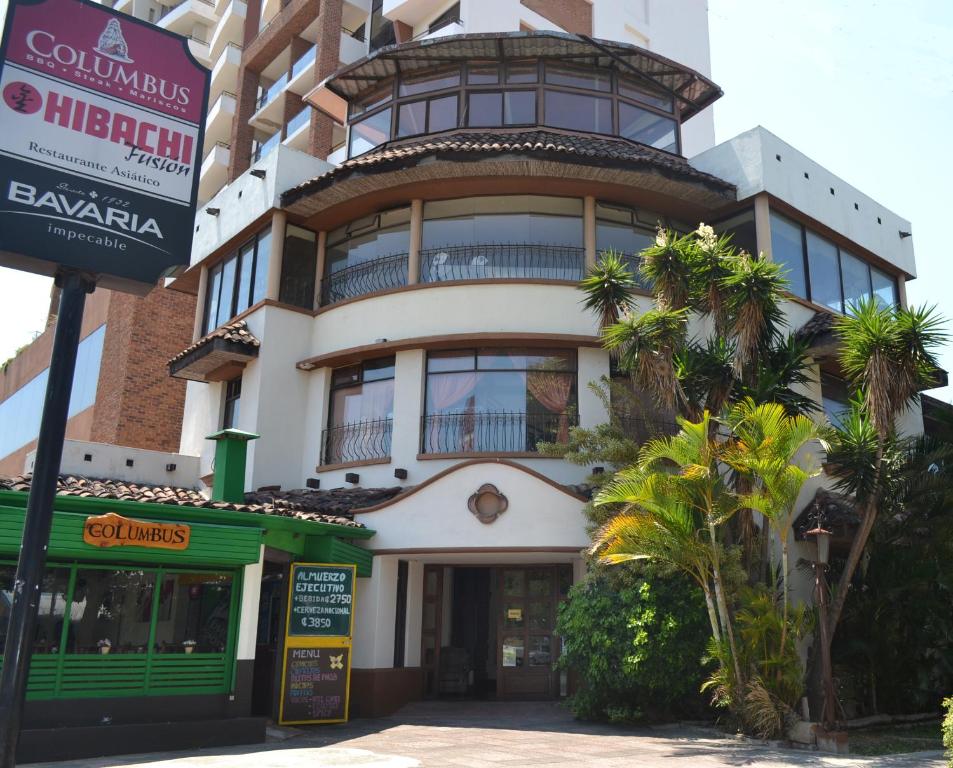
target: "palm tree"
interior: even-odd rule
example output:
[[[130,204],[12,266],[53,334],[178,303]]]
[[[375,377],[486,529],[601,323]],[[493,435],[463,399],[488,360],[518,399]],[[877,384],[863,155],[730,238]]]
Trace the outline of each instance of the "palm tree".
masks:
[[[739,692],[745,688],[721,569],[722,553],[717,531],[739,508],[738,498],[727,486],[721,457],[722,443],[713,436],[714,421],[707,411],[698,423],[680,420],[680,432],[672,437],[652,440],[643,447],[637,467],[620,473],[596,496],[595,505],[621,505],[622,513],[608,522],[595,536],[592,552],[600,555],[606,565],[641,558],[662,559],[689,574],[703,588],[715,639],[727,638]]]
[[[780,639],[782,653],[785,646],[789,614],[789,541],[795,516],[795,507],[799,495],[806,481],[821,472],[808,455],[803,466],[797,462],[807,444],[819,437],[818,426],[810,419],[801,415],[789,416],[782,405],[775,403],[756,404],[752,399],[746,399],[731,409],[727,421],[735,437],[724,451],[724,461],[734,469],[751,477],[755,483],[755,490],[743,497],[745,505],[760,512],[774,528],[780,540],[782,553],[782,588],[783,621]]]
[[[841,473],[862,474],[866,479],[857,498],[861,508],[860,522],[831,604],[829,617],[830,637],[834,635],[853,577],[870,536],[880,503],[884,454],[894,430],[895,420],[917,400],[919,392],[937,385],[939,369],[935,351],[948,339],[935,307],[907,308],[882,305],[874,299],[866,299],[851,307],[852,315],[837,318],[834,329],[840,341],[839,362],[844,374],[859,396],[864,412],[853,417],[854,435],[847,439],[855,441],[866,433],[868,446],[875,433],[873,459],[863,458],[863,451],[854,451],[854,458],[860,461],[853,466],[845,463],[842,450],[840,463]],[[864,420],[869,420],[869,427],[864,431]]]

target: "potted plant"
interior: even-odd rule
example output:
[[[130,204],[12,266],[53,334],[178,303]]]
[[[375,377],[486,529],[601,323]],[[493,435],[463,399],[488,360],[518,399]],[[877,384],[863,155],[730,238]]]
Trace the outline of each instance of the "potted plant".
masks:
[[[184,650],[186,654],[191,654],[196,646],[196,641],[191,639],[187,639],[182,643]]]
[[[110,653],[111,647],[111,642],[108,638],[104,638],[97,642],[97,646],[101,655],[106,655]]]

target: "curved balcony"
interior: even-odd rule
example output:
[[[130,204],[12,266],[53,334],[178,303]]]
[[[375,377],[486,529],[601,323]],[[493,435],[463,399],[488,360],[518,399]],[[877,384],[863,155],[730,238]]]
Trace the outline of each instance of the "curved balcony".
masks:
[[[585,250],[581,247],[545,245],[537,244],[488,244],[437,248],[420,251],[420,282],[435,282],[460,280],[523,279],[560,280],[577,282],[583,278],[585,262]]]
[[[390,457],[393,426],[393,419],[378,419],[347,424],[323,430],[321,444],[322,448],[321,465],[332,465],[380,460],[385,460]]]
[[[408,276],[408,254],[403,253],[370,260],[332,272],[323,280],[321,299],[322,304],[331,304],[348,299],[406,285]]]
[[[546,413],[504,412],[465,412],[427,415],[422,418],[421,439],[421,454],[437,455],[483,453],[536,453],[539,442],[566,442],[569,428],[578,424],[578,415],[570,413]]]

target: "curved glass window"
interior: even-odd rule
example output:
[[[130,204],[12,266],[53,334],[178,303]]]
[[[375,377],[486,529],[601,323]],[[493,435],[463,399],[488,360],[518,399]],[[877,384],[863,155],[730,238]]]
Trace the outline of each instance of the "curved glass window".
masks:
[[[482,197],[427,203],[424,209],[420,277],[422,282],[457,280],[530,278],[572,280],[581,280],[584,263],[582,205],[581,199],[534,196],[504,196],[500,197]]]
[[[329,234],[322,292],[323,303],[329,303],[394,287],[406,285],[409,245],[410,209],[405,207],[384,212],[355,221]]]
[[[552,61],[477,62],[402,75],[374,87],[350,105],[349,157],[357,156],[393,138],[404,138],[448,130],[458,127],[499,127],[523,125],[540,125],[583,132],[618,136],[670,152],[679,152],[678,116],[672,96],[654,88],[647,82],[603,68],[587,67]]]
[[[627,262],[635,278],[642,284],[639,272],[640,252],[655,242],[655,229],[661,220],[658,215],[600,203],[596,207],[596,249],[598,254],[611,250],[620,254]]]

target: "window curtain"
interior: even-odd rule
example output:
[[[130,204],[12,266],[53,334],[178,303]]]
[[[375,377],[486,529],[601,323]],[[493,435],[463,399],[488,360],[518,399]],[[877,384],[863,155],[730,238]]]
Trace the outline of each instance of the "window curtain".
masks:
[[[428,423],[427,446],[429,451],[444,452],[456,452],[472,450],[474,435],[475,388],[477,381],[477,372],[460,372],[451,374],[431,375],[428,379],[428,389],[430,408]],[[464,410],[465,416],[443,412],[462,401],[465,397],[466,403]]]
[[[529,371],[527,375],[527,389],[548,411],[559,416],[557,435],[557,442],[566,442],[568,438],[568,415],[566,411],[571,393],[572,383],[572,376],[545,371]]]

